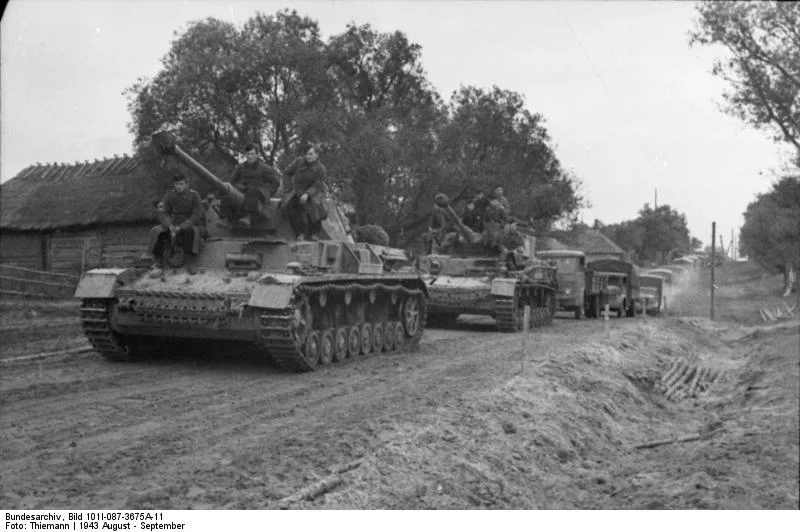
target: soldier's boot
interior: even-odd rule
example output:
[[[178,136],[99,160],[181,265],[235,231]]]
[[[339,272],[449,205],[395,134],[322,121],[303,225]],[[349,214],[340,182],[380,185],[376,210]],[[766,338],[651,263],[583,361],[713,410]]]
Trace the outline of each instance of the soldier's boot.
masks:
[[[195,257],[192,255],[190,255],[187,260],[186,267],[187,273],[190,275],[195,275],[197,272],[197,268],[195,264]]]
[[[164,265],[164,260],[163,256],[159,257],[156,257],[153,265],[150,272],[149,277],[154,278],[160,278],[161,280],[165,280]]]

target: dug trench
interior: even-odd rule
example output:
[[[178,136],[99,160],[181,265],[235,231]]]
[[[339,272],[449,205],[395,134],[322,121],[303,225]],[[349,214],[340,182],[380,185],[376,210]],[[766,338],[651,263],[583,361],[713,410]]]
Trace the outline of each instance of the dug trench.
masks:
[[[0,379],[0,473],[6,481],[0,491],[0,506],[11,508],[218,508],[491,509],[798,508],[799,370],[800,335],[797,320],[767,325],[745,320],[713,321],[699,315],[626,318],[603,321],[561,319],[526,336],[495,333],[481,321],[461,320],[453,330],[428,330],[418,353],[374,356],[304,375],[286,374],[258,360],[209,356],[157,359],[135,364],[112,364],[88,353],[42,361],[5,364]],[[667,397],[666,378],[681,362],[688,368],[680,392]],[[750,281],[763,293],[772,293],[771,279]],[[691,370],[717,376],[694,386]],[[306,488],[317,485],[325,488],[311,493]]]

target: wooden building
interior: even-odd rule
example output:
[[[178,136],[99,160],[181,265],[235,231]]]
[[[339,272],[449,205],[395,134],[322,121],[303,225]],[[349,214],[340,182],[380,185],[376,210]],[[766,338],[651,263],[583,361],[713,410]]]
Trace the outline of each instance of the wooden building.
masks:
[[[30,166],[0,186],[0,263],[38,270],[74,274],[96,267],[128,266],[146,252],[147,231],[158,221],[152,202],[162,198],[171,185],[167,171],[150,172],[139,158],[124,156],[84,163],[37,165]]]

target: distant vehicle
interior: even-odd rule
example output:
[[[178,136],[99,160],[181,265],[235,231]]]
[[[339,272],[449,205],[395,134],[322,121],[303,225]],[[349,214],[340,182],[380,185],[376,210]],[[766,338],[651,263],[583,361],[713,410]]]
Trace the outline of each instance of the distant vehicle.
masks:
[[[640,283],[640,300],[645,300],[645,308],[648,314],[656,315],[665,310],[666,304],[663,287],[665,281],[662,277],[648,273],[639,275]]]
[[[558,290],[557,297],[557,309],[574,313],[576,319],[581,319],[585,316],[596,318],[600,316],[601,310],[608,301],[607,277],[596,275],[591,269],[587,269],[585,256],[584,252],[575,250],[550,250],[536,252],[536,258],[555,262],[557,269]]]
[[[691,269],[684,264],[680,264],[670,263],[672,264],[663,265],[662,268],[669,270],[673,272],[673,282],[682,279]]]
[[[661,268],[657,269],[654,269],[643,272],[648,275],[661,277],[666,284],[671,284],[674,274],[672,270]]]
[[[587,267],[595,272],[595,274],[607,278],[609,297],[609,308],[616,311],[619,317],[628,316],[634,316],[637,311],[637,301],[639,297],[640,284],[638,267],[629,262],[609,259],[604,259],[588,263]]]
[[[461,314],[481,314],[493,317],[498,329],[505,332],[516,332],[524,330],[525,306],[530,308],[528,327],[533,328],[550,324],[555,313],[557,286],[556,268],[547,262],[534,258],[535,240],[532,236],[524,236],[522,246],[503,252],[484,243],[483,235],[475,232],[465,225],[453,210],[446,195],[436,194],[436,205],[453,224],[457,232],[456,237],[449,246],[443,246],[439,252],[420,257],[419,264],[429,296],[427,301],[428,321],[433,326],[448,326]]]

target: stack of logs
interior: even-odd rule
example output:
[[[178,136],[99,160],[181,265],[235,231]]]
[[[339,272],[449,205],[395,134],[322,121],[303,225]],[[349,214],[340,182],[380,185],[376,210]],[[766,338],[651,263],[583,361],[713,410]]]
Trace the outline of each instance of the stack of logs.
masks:
[[[708,389],[711,384],[719,378],[723,370],[698,366],[689,364],[685,361],[676,359],[661,379],[656,385],[656,389],[663,392],[667,399],[675,401],[689,397],[695,397],[698,393]]]

